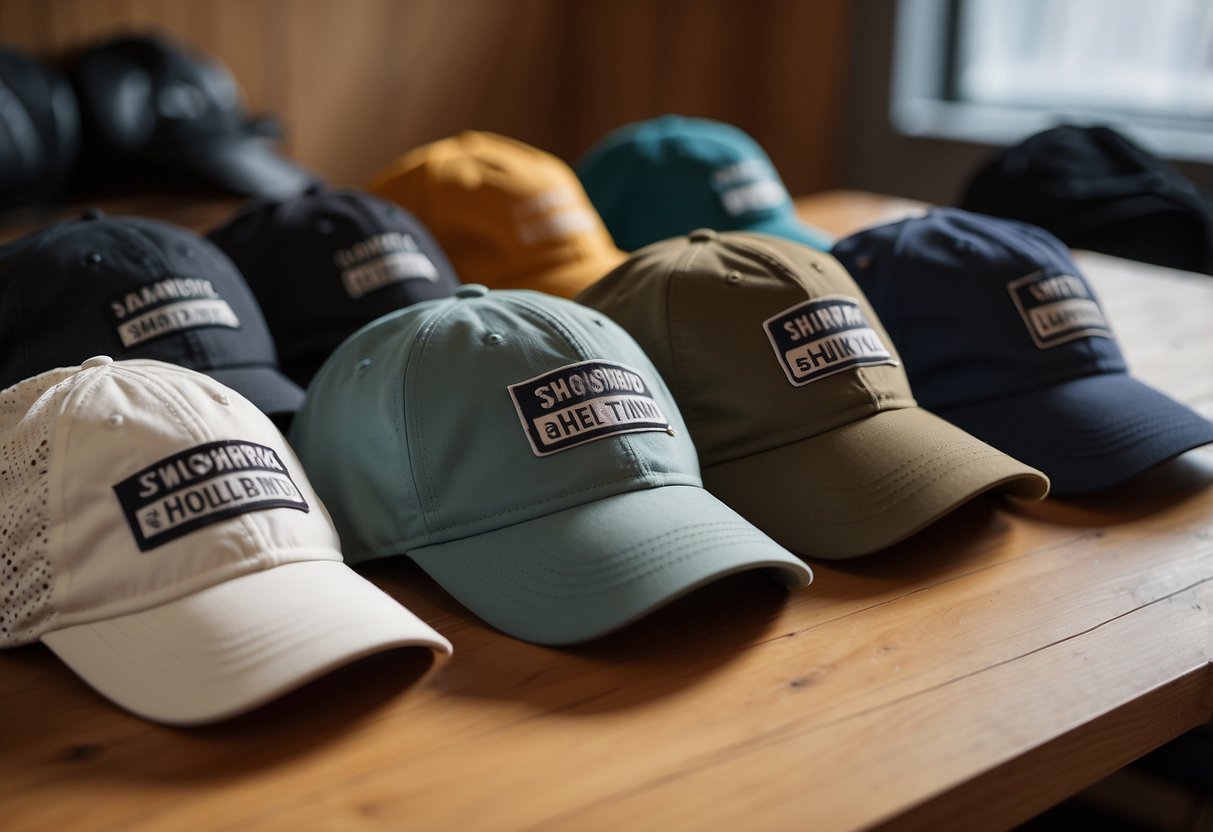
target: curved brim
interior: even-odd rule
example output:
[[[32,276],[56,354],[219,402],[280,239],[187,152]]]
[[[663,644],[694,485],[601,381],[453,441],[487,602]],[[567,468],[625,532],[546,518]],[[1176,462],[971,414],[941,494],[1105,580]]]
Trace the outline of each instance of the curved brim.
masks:
[[[516,638],[547,645],[573,644],[595,638],[629,624],[670,601],[721,577],[752,569],[768,569],[779,582],[796,588],[811,582],[810,568],[701,488],[693,486],[664,486],[616,495],[494,531],[409,551],[409,555],[457,600],[489,624]]]
[[[1049,491],[1047,477],[928,412],[916,407],[884,411],[801,441],[703,469],[704,486],[791,551],[807,557],[838,559],[863,556],[898,542],[991,488],[1023,498],[1040,499]]]
[[[201,148],[196,147],[175,157],[173,162],[197,177],[215,186],[248,197],[271,199],[286,199],[300,194],[320,178],[316,175],[276,154],[263,139],[255,136],[231,136],[216,139],[214,143]]]
[[[1106,489],[1192,448],[1213,442],[1213,423],[1158,391],[1121,372],[1089,376],[1018,395],[972,405],[937,410],[941,415],[1000,449],[1048,473],[1054,496],[1076,495]]]
[[[293,416],[302,405],[305,397],[304,389],[288,378],[275,367],[235,367],[207,369],[206,374],[245,397],[264,413],[272,417]]]
[[[551,268],[506,281],[479,281],[494,289],[531,289],[571,300],[581,292],[598,281],[623,262],[628,256],[620,250],[605,251],[596,257],[582,257]]]
[[[159,722],[185,725],[212,722],[240,714],[346,663],[389,648],[415,646],[434,651],[440,657],[450,653],[450,643],[394,600],[338,561],[293,562],[222,583],[185,597],[144,611],[46,633],[41,639],[74,671],[101,694],[138,715]]]
[[[821,251],[828,252],[832,249],[835,241],[834,237],[826,232],[809,225],[801,221],[793,215],[781,215],[748,227],[742,230],[775,236],[799,242]]]

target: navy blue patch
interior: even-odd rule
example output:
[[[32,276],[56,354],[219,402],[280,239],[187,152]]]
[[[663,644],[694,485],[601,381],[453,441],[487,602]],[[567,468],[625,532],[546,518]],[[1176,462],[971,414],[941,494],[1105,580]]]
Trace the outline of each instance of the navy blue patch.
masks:
[[[306,512],[310,509],[278,454],[271,448],[251,442],[224,440],[205,444],[177,453],[143,469],[113,486],[141,552],[147,551],[225,518],[253,511],[274,508],[290,508]]]
[[[1038,348],[1047,349],[1078,338],[1090,336],[1113,338],[1112,333],[1103,312],[1085,281],[1081,277],[1070,275],[1045,276],[1043,272],[1037,272],[1007,283],[1007,287]]]
[[[893,365],[897,363],[854,299],[843,296],[827,296],[798,304],[764,321],[764,329],[788,379],[794,386],[801,386],[852,367],[882,364]]]
[[[166,278],[126,292],[112,299],[109,304],[109,315],[116,326],[118,335],[124,347],[130,348],[147,341],[183,330],[210,327],[240,328],[240,322],[229,304],[216,292],[211,281],[199,278]]]
[[[671,426],[654,399],[650,388],[639,372],[625,365],[607,361],[592,360],[569,365],[508,387],[533,452],[541,457],[611,435],[641,431],[667,431]]]

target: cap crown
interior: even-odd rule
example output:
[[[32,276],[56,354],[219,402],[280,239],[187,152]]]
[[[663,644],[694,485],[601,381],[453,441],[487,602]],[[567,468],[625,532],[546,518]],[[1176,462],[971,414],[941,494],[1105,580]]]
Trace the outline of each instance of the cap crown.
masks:
[[[908,383],[886,331],[853,280],[832,257],[792,242],[756,234],[701,231],[653,244],[633,254],[628,261],[577,298],[610,316],[636,338],[670,385],[706,467],[804,439],[883,410],[915,406]],[[844,357],[848,347],[837,343],[839,334],[849,339],[861,332],[871,347],[863,364]],[[853,320],[835,329],[815,313],[845,308]],[[800,373],[795,358],[807,361],[808,373]]]
[[[245,367],[274,367],[278,357],[260,309],[236,267],[213,244],[184,228],[142,218],[89,218],[64,222],[16,241],[0,249],[0,386],[6,386],[52,368],[78,364],[94,354],[108,354],[120,359],[153,358],[203,371]]]
[[[585,260],[619,257],[615,246],[573,171],[559,158],[529,145],[492,133],[468,132],[415,149],[377,177],[370,190],[404,206],[428,226],[453,262],[461,280],[505,288],[524,287],[531,276]]]
[[[928,409],[947,408],[1020,393],[1084,376],[1128,370],[1095,294],[1063,244],[1049,232],[1028,224],[951,209],[936,209],[924,216],[863,231],[838,243],[833,253],[846,265],[888,325],[891,336],[905,357],[906,367],[917,400]]]
[[[633,250],[653,242],[701,228],[739,231],[771,219],[791,215],[794,208],[785,186],[764,150],[753,138],[735,126],[713,121],[670,115],[622,127],[599,142],[577,165],[577,173],[615,240],[625,250]]]
[[[355,190],[331,191],[316,189],[287,200],[256,202],[208,236],[235,262],[256,296],[276,342],[283,371],[304,386],[336,346],[358,328],[384,314],[420,301],[452,295],[459,282],[449,260],[422,223],[397,205]]]
[[[133,361],[54,369],[0,392],[0,506],[5,507],[0,562],[7,564],[0,581],[0,647],[28,643],[50,631],[147,609],[233,578],[294,560],[341,560],[333,527],[291,450],[268,418],[236,393],[202,374],[154,361]]]
[[[332,515],[343,540],[345,557],[355,562],[498,529],[621,493],[659,485],[701,485],[694,448],[666,385],[638,345],[608,318],[573,302],[530,291],[492,291],[466,285],[455,298],[425,302],[380,318],[347,340],[316,375],[305,404],[291,427],[291,438]]]

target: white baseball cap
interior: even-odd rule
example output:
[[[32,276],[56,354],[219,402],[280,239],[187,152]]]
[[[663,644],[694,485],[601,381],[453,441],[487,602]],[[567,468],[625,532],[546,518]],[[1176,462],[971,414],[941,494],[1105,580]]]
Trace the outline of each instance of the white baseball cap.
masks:
[[[240,714],[352,660],[392,647],[422,646],[439,659],[451,653],[448,641],[342,562],[337,534],[291,449],[269,419],[239,394],[199,372],[151,360],[119,361],[100,355],[78,366],[49,371],[0,391],[0,605],[0,648],[42,641],[98,692],[141,717],[172,724],[202,724]]]

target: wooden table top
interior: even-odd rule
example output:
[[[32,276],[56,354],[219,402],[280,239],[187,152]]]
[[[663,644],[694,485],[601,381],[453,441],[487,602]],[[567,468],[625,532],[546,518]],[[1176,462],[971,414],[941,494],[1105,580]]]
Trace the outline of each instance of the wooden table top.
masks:
[[[251,714],[206,728],[172,729],[129,716],[94,693],[41,645],[0,652],[0,828],[7,830],[391,830],[842,829],[995,829],[1013,826],[1213,715],[1213,449],[1190,452],[1100,497],[1032,504],[980,499],[892,549],[854,561],[815,563],[815,584],[790,595],[766,578],[746,574],[711,586],[614,635],[575,649],[550,649],[520,642],[486,628],[404,559],[369,565],[363,572],[454,642],[455,657],[429,674],[415,652],[396,650],[346,668]],[[1135,375],[1213,417],[1213,279],[1084,254],[1080,262],[1103,302]],[[838,191],[799,201],[803,216],[838,234],[917,209],[915,204]]]

